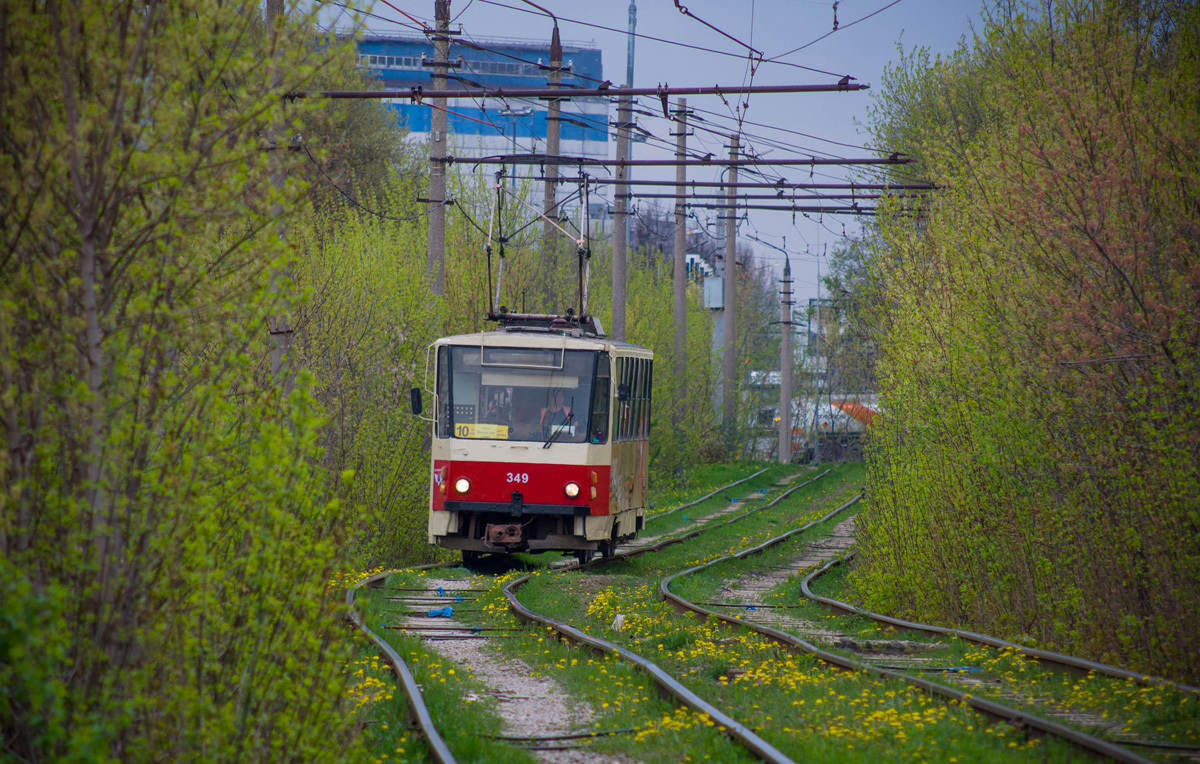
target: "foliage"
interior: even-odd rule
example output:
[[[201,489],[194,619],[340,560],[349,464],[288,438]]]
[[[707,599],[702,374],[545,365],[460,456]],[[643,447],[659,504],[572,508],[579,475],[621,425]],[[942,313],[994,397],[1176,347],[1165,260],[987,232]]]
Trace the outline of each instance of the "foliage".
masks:
[[[279,93],[307,87],[325,67],[350,55],[342,45],[312,45],[312,18],[301,15],[265,26],[258,3],[171,2],[12,3],[0,4],[0,235],[0,421],[4,490],[0,497],[0,727],[6,759],[85,761],[204,760],[340,760],[348,740],[339,707],[344,649],[324,591],[343,545],[344,511],[317,465],[320,418],[309,374],[297,374],[287,387],[265,373],[269,319],[282,311],[288,248],[277,232],[303,197],[302,154],[287,151],[297,119],[319,123],[319,101],[286,104]]]
[[[905,136],[942,190],[915,221],[901,217],[884,226],[869,263],[879,296],[872,319],[877,322],[885,424],[875,434],[868,519],[862,532],[863,563],[855,583],[871,605],[954,622],[1194,681],[1200,608],[1200,429],[1200,326],[1194,321],[1200,293],[1200,218],[1196,182],[1200,174],[1200,106],[1197,87],[1200,9],[1195,4],[1061,2],[1045,17],[1003,3],[973,46],[934,64],[917,54],[889,75],[882,104],[904,106],[876,123],[881,137]]]

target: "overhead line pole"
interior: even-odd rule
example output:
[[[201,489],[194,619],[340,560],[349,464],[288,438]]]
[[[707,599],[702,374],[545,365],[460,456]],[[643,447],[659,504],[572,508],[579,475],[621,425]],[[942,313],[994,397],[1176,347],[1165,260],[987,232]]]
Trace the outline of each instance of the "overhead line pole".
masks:
[[[623,163],[618,169],[612,236],[612,251],[613,255],[612,278],[612,338],[618,341],[625,341],[626,285],[627,253],[626,219],[628,199],[623,197],[627,192],[627,188],[621,183],[628,177],[628,167]],[[616,149],[618,156],[623,156],[629,140],[630,101],[626,98],[622,98],[619,103],[617,118],[617,144]]]
[[[687,396],[686,353],[686,211],[683,205],[683,196],[676,196],[675,217],[673,279],[673,303],[675,374],[678,387],[672,418],[677,431],[682,421],[684,402]],[[687,99],[679,98],[675,112],[677,129],[676,140],[676,158],[686,157],[687,119]],[[680,184],[686,180],[686,166],[680,164],[676,169],[676,179]]]
[[[628,23],[627,66],[627,72],[625,84],[626,88],[632,88],[634,84],[636,25],[636,5],[635,0],[630,0]],[[627,140],[625,146],[625,152],[617,158],[624,160],[632,159],[632,140]],[[627,215],[625,224],[626,228],[626,241],[631,240],[631,218]],[[630,105],[629,121],[633,122],[632,107],[632,102]],[[630,173],[626,172],[624,177],[629,178]],[[665,96],[664,98],[664,112],[665,110]]]
[[[554,259],[557,248],[556,224],[560,219],[557,208],[556,193],[557,187],[556,180],[559,173],[559,165],[551,164],[545,167],[543,238],[542,243],[544,274],[550,278],[556,271]],[[557,155],[560,149],[561,107],[559,99],[552,97],[548,100],[546,154]],[[557,22],[554,24],[550,52],[550,84],[552,89],[557,89],[561,83],[562,49]],[[553,292],[553,281],[551,281],[551,292]]]
[[[445,208],[446,196],[447,117],[445,99],[444,95],[435,99],[429,136],[429,198],[427,268],[434,296],[442,296],[444,291],[445,226],[446,222]],[[446,88],[446,75],[449,64],[449,25],[450,19],[449,0],[435,0],[436,33],[433,37],[434,45],[433,79],[434,89],[440,91]]]
[[[270,272],[270,287],[273,297],[277,299],[280,306],[279,313],[268,320],[271,373],[273,381],[279,384],[284,399],[290,390],[293,375],[290,366],[294,331],[289,318],[290,298],[283,283],[290,274],[284,269],[278,269],[272,266]],[[269,0],[266,4],[266,15],[268,31],[281,27],[286,15],[284,0]],[[286,183],[286,176],[280,169],[281,159],[275,154],[269,161],[271,182],[274,190],[281,191]],[[285,134],[285,124],[272,125],[271,136],[277,147]],[[282,206],[277,202],[271,209],[271,216],[282,222]],[[277,68],[271,85],[278,89],[282,84],[282,72]],[[286,228],[279,222],[276,235],[281,239],[286,239]]]
[[[783,331],[780,368],[780,417],[778,435],[778,460],[780,464],[789,464],[791,460],[791,429],[792,371],[793,357],[792,350],[793,332],[792,315],[794,306],[790,260],[785,254],[785,265],[783,273],[781,300],[781,327]]]
[[[723,421],[727,445],[731,453],[735,445],[737,426],[737,399],[736,370],[736,285],[737,279],[736,256],[736,219],[734,199],[735,193],[731,186],[725,217],[725,269],[723,318],[724,332],[723,365]],[[739,148],[739,137],[735,134],[730,137],[729,183],[736,184],[739,164],[737,159]]]
[[[333,91],[297,91],[286,94],[285,98],[302,98],[316,96],[333,99],[408,99],[418,105],[425,99],[452,98],[499,98],[600,97],[625,98],[642,96],[667,97],[710,95],[741,95],[748,94],[849,92],[864,90],[870,86],[839,82],[833,85],[765,85],[743,86],[666,87],[644,88],[622,87],[570,88],[568,97],[554,88],[522,88],[486,87],[447,89],[444,83],[440,86],[428,91],[419,86],[400,90]]]

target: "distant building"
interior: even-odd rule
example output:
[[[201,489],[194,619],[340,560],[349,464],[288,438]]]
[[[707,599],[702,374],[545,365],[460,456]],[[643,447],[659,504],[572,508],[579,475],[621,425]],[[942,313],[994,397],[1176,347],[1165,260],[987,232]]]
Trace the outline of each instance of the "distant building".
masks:
[[[476,99],[463,97],[447,99],[449,151],[460,156],[545,152],[547,130],[547,101],[535,99]],[[545,87],[548,83],[549,41],[472,36],[464,40],[485,50],[451,42],[447,89],[453,90],[483,86],[516,87]],[[391,36],[376,34],[358,41],[360,63],[388,89],[431,88],[434,69],[428,65],[434,58],[433,44],[423,36]],[[578,98],[561,102],[560,154],[602,158],[608,157],[610,106],[607,98]],[[563,88],[595,87],[603,81],[601,50],[593,43],[563,42]],[[418,140],[424,140],[430,128],[430,106],[413,104],[407,98],[385,103]]]

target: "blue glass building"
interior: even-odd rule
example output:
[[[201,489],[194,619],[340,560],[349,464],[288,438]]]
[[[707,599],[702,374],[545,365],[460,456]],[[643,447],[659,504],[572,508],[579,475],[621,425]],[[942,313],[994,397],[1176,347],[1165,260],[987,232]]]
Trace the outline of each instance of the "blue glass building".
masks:
[[[454,98],[447,101],[450,154],[472,156],[518,152],[544,151],[547,131],[547,102],[539,99],[488,99]],[[549,41],[476,37],[452,38],[448,86],[449,90],[483,86],[518,87],[545,87],[548,81]],[[360,63],[387,89],[431,88],[434,68],[425,64],[434,60],[433,44],[423,36],[387,36],[374,33],[358,41]],[[579,155],[599,158],[608,156],[610,105],[607,98],[577,98],[561,103],[560,152],[566,155]],[[593,45],[563,41],[563,64],[571,70],[562,74],[563,87],[594,87],[603,80],[601,49]],[[430,128],[431,108],[403,99],[386,104],[419,141]]]

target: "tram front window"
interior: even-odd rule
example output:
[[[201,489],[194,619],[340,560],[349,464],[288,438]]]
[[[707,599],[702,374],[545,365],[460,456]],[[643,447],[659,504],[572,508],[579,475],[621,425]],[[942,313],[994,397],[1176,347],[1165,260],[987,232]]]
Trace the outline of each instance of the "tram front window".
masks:
[[[587,442],[597,351],[482,347],[451,347],[447,367],[439,370],[439,374],[450,374],[449,399],[441,404],[449,406],[450,436],[460,438],[545,442],[552,438],[557,442]]]

